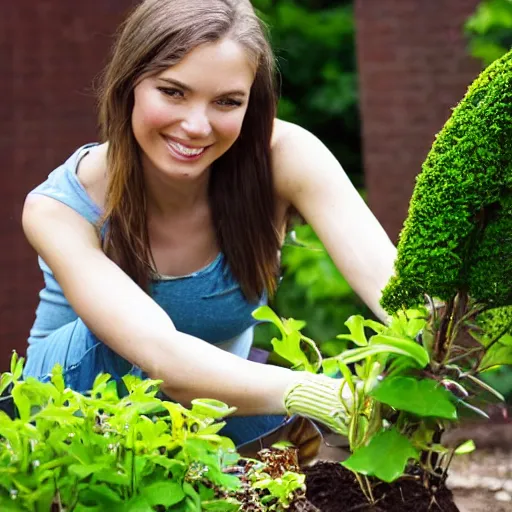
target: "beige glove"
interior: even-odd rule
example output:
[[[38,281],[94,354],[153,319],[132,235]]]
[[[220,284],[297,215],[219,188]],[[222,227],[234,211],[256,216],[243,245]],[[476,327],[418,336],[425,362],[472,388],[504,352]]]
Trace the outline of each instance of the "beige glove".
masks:
[[[348,431],[348,423],[346,409],[351,407],[353,400],[352,392],[344,379],[336,379],[322,375],[313,374],[303,371],[300,380],[290,387],[285,394],[284,399],[285,408],[290,415],[296,414],[319,422],[325,425],[333,431],[340,434],[346,435]]]

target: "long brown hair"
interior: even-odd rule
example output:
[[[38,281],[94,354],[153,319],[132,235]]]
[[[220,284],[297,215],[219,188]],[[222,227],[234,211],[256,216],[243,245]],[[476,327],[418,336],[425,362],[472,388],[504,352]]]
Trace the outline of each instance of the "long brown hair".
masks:
[[[136,282],[147,292],[153,270],[146,215],[146,196],[139,148],[132,132],[131,117],[134,101],[134,87],[142,77],[160,72],[177,63],[191,50],[202,44],[215,42],[227,37],[241,44],[254,64],[256,72],[240,136],[230,149],[212,165],[209,186],[209,199],[217,241],[233,274],[248,299],[257,299],[265,289],[271,293],[275,290],[278,265],[279,238],[275,225],[276,202],[272,177],[270,147],[274,119],[276,112],[276,95],[273,55],[266,37],[265,28],[254,12],[249,0],[145,0],[135,9],[122,26],[110,62],[105,71],[100,94],[100,125],[103,139],[108,142],[108,184],[103,221],[106,229],[103,249]]]

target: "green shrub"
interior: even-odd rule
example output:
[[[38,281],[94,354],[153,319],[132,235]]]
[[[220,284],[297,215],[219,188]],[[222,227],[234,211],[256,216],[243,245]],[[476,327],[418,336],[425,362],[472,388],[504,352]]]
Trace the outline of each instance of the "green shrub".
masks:
[[[512,303],[512,166],[512,53],[508,53],[490,66],[476,79],[437,137],[417,179],[407,218],[399,239],[395,275],[383,292],[382,305],[389,312],[416,305],[423,301],[424,294],[447,301],[460,292],[468,293],[473,300],[491,307],[498,307]]]

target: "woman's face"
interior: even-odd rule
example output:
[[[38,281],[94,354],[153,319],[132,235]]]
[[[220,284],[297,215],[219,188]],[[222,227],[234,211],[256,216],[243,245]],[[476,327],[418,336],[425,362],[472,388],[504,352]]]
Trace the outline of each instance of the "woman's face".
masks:
[[[192,179],[201,175],[212,163],[229,149],[239,136],[249,99],[250,90],[254,79],[254,70],[244,48],[232,40],[224,39],[218,42],[203,45],[194,49],[177,64],[154,76],[145,78],[134,88],[134,106],[132,114],[132,127],[134,135],[142,151],[144,167],[146,171],[162,173],[171,178]]]

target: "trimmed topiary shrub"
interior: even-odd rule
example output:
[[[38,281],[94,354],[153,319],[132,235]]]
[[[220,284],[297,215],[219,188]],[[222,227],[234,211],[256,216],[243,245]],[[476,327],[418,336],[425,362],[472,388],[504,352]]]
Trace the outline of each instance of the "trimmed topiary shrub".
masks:
[[[389,313],[422,303],[424,294],[449,302],[457,293],[466,293],[476,302],[492,307],[498,307],[512,303],[512,188],[512,51],[490,66],[476,79],[443,128],[437,136],[419,175],[410,205],[409,214],[399,239],[395,275],[383,291],[382,304]]]

